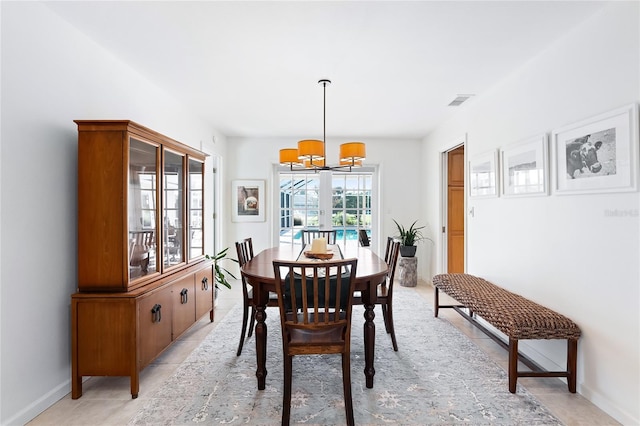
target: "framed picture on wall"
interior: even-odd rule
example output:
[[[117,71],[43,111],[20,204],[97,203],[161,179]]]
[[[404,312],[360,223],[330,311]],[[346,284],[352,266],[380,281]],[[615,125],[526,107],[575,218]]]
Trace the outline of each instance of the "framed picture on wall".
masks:
[[[503,196],[509,197],[514,196],[541,196],[548,195],[548,139],[546,134],[542,134],[531,138],[508,146],[501,150],[500,160],[502,175],[501,181],[502,192]]]
[[[469,173],[470,197],[479,198],[485,198],[496,197],[499,195],[498,190],[498,177],[497,173],[498,155],[498,150],[479,155],[473,158],[469,164]]]
[[[638,106],[633,104],[554,130],[552,134],[552,149],[555,180],[554,185],[554,192],[558,194],[570,194],[637,191],[638,168]]]
[[[263,222],[265,219],[265,186],[263,180],[234,180],[232,183],[231,195],[232,193],[232,222]]]

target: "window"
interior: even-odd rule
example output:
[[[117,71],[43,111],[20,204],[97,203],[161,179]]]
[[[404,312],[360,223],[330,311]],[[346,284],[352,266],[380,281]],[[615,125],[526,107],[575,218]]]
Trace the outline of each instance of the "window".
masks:
[[[155,229],[156,217],[155,219],[156,203],[156,174],[151,172],[145,173],[143,172],[138,175],[140,187],[140,201],[141,223],[142,229]]]
[[[338,229],[337,237],[338,243],[342,243],[345,248],[347,244],[358,243],[358,229],[367,229],[370,237],[372,214],[371,208],[372,188],[372,174],[356,174],[352,173],[334,174],[332,178],[332,214],[331,221],[334,228]]]
[[[279,213],[280,244],[288,244],[301,245],[302,239],[300,230],[307,228],[337,229],[337,242],[344,247],[358,244],[358,229],[366,229],[370,236],[372,227],[373,169],[365,168],[353,172],[325,171],[313,173],[280,172],[279,178],[280,186],[280,209]]]

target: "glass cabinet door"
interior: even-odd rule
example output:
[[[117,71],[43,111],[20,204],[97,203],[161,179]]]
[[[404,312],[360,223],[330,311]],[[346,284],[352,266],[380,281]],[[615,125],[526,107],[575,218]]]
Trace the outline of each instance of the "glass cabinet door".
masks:
[[[184,204],[184,156],[165,149],[164,153],[163,176],[163,263],[165,269],[178,264],[184,262]]]
[[[188,187],[189,195],[188,203],[189,227],[188,236],[189,240],[188,247],[189,259],[193,259],[198,257],[204,255],[203,232],[203,176],[204,167],[203,163],[193,159],[189,159]]]
[[[131,138],[129,145],[129,154],[128,211],[128,224],[129,242],[128,246],[129,260],[129,276],[131,280],[156,272],[158,268],[158,252],[156,243],[158,184],[157,168],[158,146]]]

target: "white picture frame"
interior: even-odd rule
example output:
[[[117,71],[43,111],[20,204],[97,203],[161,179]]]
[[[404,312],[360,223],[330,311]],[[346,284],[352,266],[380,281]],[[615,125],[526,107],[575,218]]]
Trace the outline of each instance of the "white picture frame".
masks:
[[[548,145],[548,138],[546,132],[508,146],[500,150],[501,184],[502,195],[506,197],[547,196],[549,192]]]
[[[490,198],[499,196],[497,167],[498,163],[498,151],[494,150],[474,157],[469,163],[469,196],[473,198]]]
[[[637,191],[638,167],[638,104],[632,104],[552,131],[552,145],[554,178],[554,191],[557,195]]]
[[[265,221],[265,215],[266,207],[265,203],[266,197],[264,180],[233,180],[231,189],[232,201],[231,205],[232,211],[232,222],[261,222]]]

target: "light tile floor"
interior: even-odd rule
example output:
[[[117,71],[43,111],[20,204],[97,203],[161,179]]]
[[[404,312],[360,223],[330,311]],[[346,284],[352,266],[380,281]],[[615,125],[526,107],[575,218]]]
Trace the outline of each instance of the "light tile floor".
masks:
[[[208,333],[212,331],[231,308],[242,301],[242,294],[240,284],[236,282],[231,290],[221,289],[221,294],[216,308],[216,320],[212,325],[206,316],[195,325],[141,373],[139,397],[135,400],[130,397],[129,379],[116,377],[92,377],[83,384],[83,397],[72,401],[70,393],[27,424],[31,426],[51,425],[125,425],[141,409],[151,394],[150,389],[162,384]],[[555,378],[519,378],[518,382],[534,395],[556,416],[567,425],[594,426],[619,425],[616,421],[580,395],[568,393],[566,384]],[[499,365],[506,370],[508,361],[507,351],[474,327],[452,310],[446,309],[440,311],[439,317],[450,322],[470,338]],[[433,286],[420,282],[416,288],[396,286],[395,291],[415,291],[433,304]],[[255,344],[252,337],[246,344]]]

